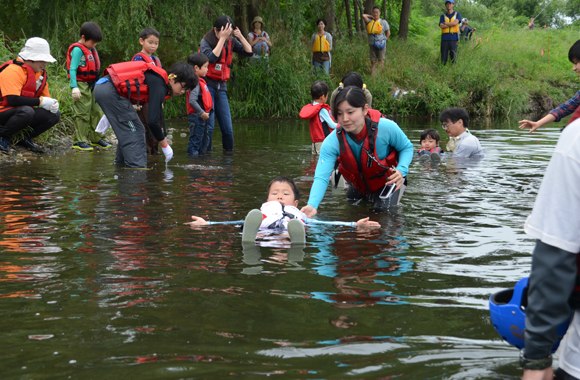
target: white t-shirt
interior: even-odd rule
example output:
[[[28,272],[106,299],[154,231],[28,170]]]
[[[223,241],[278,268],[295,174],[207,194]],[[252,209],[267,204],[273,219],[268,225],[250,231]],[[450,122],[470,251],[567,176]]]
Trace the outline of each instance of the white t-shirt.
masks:
[[[547,244],[575,254],[580,252],[580,188],[579,184],[580,180],[580,118],[564,129],[559,139],[545,174],[531,214],[526,221],[524,228],[527,234]],[[576,311],[574,318],[559,348],[559,366],[574,377],[580,378],[580,311]]]
[[[475,157],[483,157],[484,153],[478,139],[472,134],[468,130],[459,135],[460,139],[457,146],[453,152],[453,157],[460,157],[464,158]]]

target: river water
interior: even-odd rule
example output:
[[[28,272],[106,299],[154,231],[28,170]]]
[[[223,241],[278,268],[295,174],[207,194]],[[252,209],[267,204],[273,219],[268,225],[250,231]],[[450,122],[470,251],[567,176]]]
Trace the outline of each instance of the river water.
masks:
[[[129,170],[112,167],[114,152],[72,153],[62,156],[38,156],[29,164],[0,165],[0,366],[2,379],[215,379],[227,377],[297,379],[519,379],[518,351],[501,341],[489,322],[488,296],[529,274],[533,241],[524,234],[522,226],[530,211],[560,131],[557,127],[530,134],[519,131],[514,124],[475,124],[471,129],[479,138],[487,156],[482,160],[455,161],[449,157],[437,165],[414,160],[410,167],[409,184],[401,205],[389,213],[373,214],[366,203],[355,205],[346,202],[344,189],[329,189],[319,209],[319,219],[353,221],[369,215],[383,225],[378,231],[360,231],[338,226],[319,226],[307,229],[307,247],[301,249],[270,241],[243,251],[239,225],[215,225],[196,230],[184,225],[193,214],[214,221],[237,221],[265,201],[266,185],[278,174],[295,178],[306,202],[317,160],[311,156],[308,126],[303,121],[246,121],[234,123],[236,153],[222,155],[219,130],[214,134],[214,155],[190,159],[185,155],[188,129],[186,122],[173,121],[175,157],[166,168],[163,156],[149,157],[149,170]],[[417,147],[421,130],[432,126],[446,137],[438,122],[426,120],[400,120],[400,125]]]

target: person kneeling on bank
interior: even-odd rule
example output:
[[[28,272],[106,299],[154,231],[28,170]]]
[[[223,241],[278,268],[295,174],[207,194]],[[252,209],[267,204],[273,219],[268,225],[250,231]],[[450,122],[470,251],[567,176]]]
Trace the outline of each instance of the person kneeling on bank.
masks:
[[[46,131],[55,125],[60,121],[59,105],[57,100],[50,97],[47,82],[47,74],[45,69],[48,62],[57,62],[51,55],[48,41],[37,37],[28,39],[16,59],[11,60],[0,66],[0,151],[9,153],[9,141],[13,135],[17,135],[21,132],[21,139],[16,143],[36,153],[43,153],[42,149],[35,144],[32,139]]]

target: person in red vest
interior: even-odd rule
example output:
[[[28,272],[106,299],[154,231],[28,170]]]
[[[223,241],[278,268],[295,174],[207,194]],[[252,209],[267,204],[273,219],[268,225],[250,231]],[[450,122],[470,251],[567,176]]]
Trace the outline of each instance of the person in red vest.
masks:
[[[188,118],[190,130],[189,140],[187,150],[187,154],[191,156],[203,155],[207,152],[208,134],[207,121],[213,113],[213,101],[206,82],[204,78],[207,73],[209,62],[206,55],[199,52],[195,52],[189,56],[188,62],[194,69],[199,79],[199,85],[186,95],[188,100],[187,105]]]
[[[222,145],[225,152],[232,152],[234,148],[233,130],[229,105],[227,95],[227,82],[230,77],[230,73],[232,65],[232,57],[234,52],[244,57],[252,57],[253,53],[252,48],[229,16],[223,15],[217,18],[212,29],[205,34],[200,43],[200,52],[206,55],[209,60],[209,65],[207,74],[205,80],[207,84],[213,100],[215,117],[211,115],[207,122],[209,139],[208,144],[208,151],[212,151],[212,135],[215,125],[215,118],[217,118],[222,134]]]
[[[28,39],[17,58],[4,63],[0,68],[0,152],[9,153],[9,140],[14,134],[24,131],[24,138],[16,143],[34,152],[41,153],[42,149],[35,144],[32,139],[54,126],[60,121],[59,105],[57,100],[50,97],[47,81],[47,74],[45,69],[47,63],[57,61],[51,56],[48,41],[37,37]]]
[[[379,111],[369,109],[363,89],[351,86],[340,91],[336,98],[337,119],[340,125],[326,137],[322,145],[313,183],[307,205],[300,210],[310,218],[316,214],[328,186],[329,179],[337,161],[339,162],[339,171],[349,184],[347,199],[356,201],[364,199],[373,202],[376,210],[381,211],[398,204],[406,186],[406,178],[413,155],[413,144],[396,123],[383,117]]]
[[[95,88],[95,99],[103,110],[118,139],[117,151],[114,164],[132,168],[145,168],[147,164],[147,148],[145,138],[145,129],[132,105],[138,106],[145,102],[149,102],[148,116],[150,130],[159,142],[166,157],[166,163],[173,157],[173,151],[166,139],[161,123],[163,119],[162,108],[163,101],[173,96],[183,95],[186,91],[196,87],[198,83],[198,79],[190,65],[183,63],[175,63],[168,72],[154,65],[141,61],[132,61],[110,65],[105,72],[105,76],[97,81]]]
[[[84,151],[93,151],[94,147],[109,149],[111,145],[103,140],[101,135],[95,132],[95,128],[103,115],[102,111],[95,101],[93,92],[95,83],[99,79],[101,66],[99,56],[96,49],[97,44],[102,40],[102,30],[96,22],[86,22],[81,25],[80,32],[80,40],[70,45],[67,54],[67,67],[73,99],[72,108],[73,109],[75,134],[73,140],[73,149]]]
[[[139,43],[140,43],[143,49],[132,58],[133,61],[142,61],[156,66],[162,68],[161,62],[158,56],[154,55],[159,46],[160,34],[154,27],[145,27],[140,33]],[[148,103],[144,103],[137,111],[139,117],[145,128],[145,135],[147,146],[147,154],[154,155],[159,153],[158,142],[153,135],[149,128],[148,117]]]
[[[313,102],[306,105],[301,109],[299,116],[303,119],[309,120],[309,126],[312,143],[312,154],[316,155],[320,154],[320,148],[324,140],[337,125],[330,111],[330,106],[326,104],[328,97],[329,87],[324,81],[316,80],[311,87],[311,94]]]

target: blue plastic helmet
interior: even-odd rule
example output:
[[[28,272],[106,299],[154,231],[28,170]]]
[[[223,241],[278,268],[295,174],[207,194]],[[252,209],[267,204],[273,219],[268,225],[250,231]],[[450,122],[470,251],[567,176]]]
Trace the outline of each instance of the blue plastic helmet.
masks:
[[[489,305],[491,321],[495,329],[502,338],[510,344],[520,350],[524,348],[525,316],[525,311],[527,307],[528,277],[518,280],[514,288],[506,289],[491,295],[489,299]],[[558,338],[551,351],[555,352],[568,328],[572,315],[566,321],[558,326],[557,331]]]

